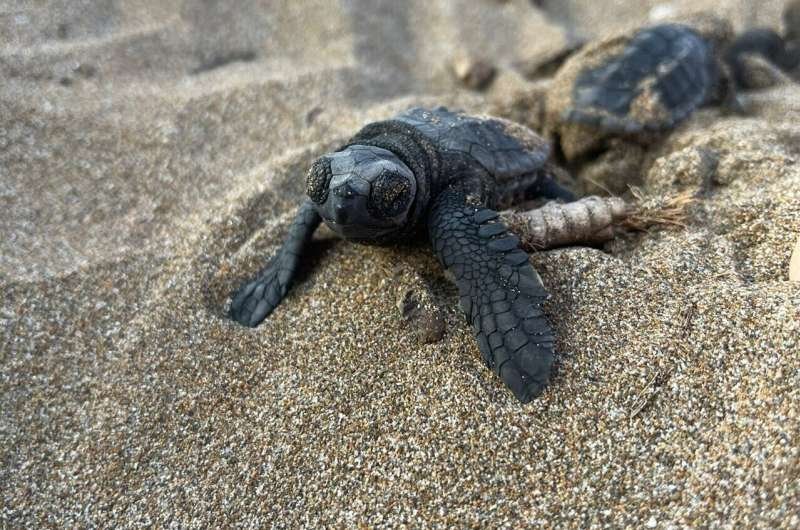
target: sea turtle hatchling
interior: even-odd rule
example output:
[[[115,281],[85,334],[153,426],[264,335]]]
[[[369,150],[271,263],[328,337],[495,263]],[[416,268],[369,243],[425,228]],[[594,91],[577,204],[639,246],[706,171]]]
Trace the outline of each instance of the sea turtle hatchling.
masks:
[[[278,253],[258,275],[239,289],[231,302],[231,317],[246,326],[256,326],[275,309],[287,292],[313,232],[322,221],[344,238],[363,243],[381,243],[411,237],[426,230],[439,261],[456,281],[462,309],[473,328],[484,363],[497,374],[519,400],[526,403],[541,392],[548,379],[553,358],[554,337],[541,305],[548,295],[516,236],[510,234],[495,210],[530,196],[569,200],[575,197],[555,181],[549,163],[549,145],[539,136],[523,126],[499,118],[473,117],[441,107],[431,110],[416,107],[386,121],[375,122],[364,127],[339,150],[316,159],[307,174],[306,187],[308,198],[301,206]]]
[[[731,37],[730,26],[723,21],[714,21],[698,27],[675,23],[662,24],[639,29],[590,44],[568,59],[556,75],[546,95],[545,108],[545,134],[557,140],[566,159],[573,160],[601,147],[608,138],[618,136],[640,139],[648,137],[648,133],[660,133],[672,128],[705,103],[728,101],[735,105],[735,97],[730,81],[718,52]]]

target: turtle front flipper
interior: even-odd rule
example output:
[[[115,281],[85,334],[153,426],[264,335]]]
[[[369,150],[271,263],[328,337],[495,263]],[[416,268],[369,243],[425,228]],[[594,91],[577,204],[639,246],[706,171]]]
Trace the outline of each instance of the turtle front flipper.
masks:
[[[528,402],[542,391],[547,382],[553,360],[553,334],[542,308],[542,303],[548,296],[538,275],[530,264],[527,254],[519,248],[519,239],[509,233],[494,211],[468,204],[466,195],[458,190],[451,189],[440,192],[431,209],[428,226],[431,242],[439,260],[454,277],[459,291],[461,307],[472,326],[485,363],[499,376],[521,402]]]
[[[230,310],[231,318],[246,326],[255,327],[278,306],[290,287],[304,249],[321,220],[310,200],[301,205],[290,227],[288,235],[277,253],[264,269],[253,279],[241,286],[234,296]]]
[[[762,28],[756,28],[747,31],[738,36],[725,51],[723,59],[730,71],[737,87],[748,89],[766,88],[753,75],[752,70],[747,63],[747,56],[759,56],[773,66],[784,72],[792,72],[800,63],[800,52],[794,43],[789,43],[781,36],[772,29]],[[776,73],[774,79],[781,74]]]

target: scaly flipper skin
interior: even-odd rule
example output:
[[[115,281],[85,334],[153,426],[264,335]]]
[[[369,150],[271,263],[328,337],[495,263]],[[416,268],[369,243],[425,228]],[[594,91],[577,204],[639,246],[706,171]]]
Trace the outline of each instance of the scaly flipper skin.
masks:
[[[271,261],[256,277],[242,286],[234,296],[230,310],[231,317],[243,325],[254,327],[264,320],[280,303],[288,291],[305,247],[321,221],[311,201],[305,201],[300,207],[283,244]]]
[[[432,245],[440,262],[452,274],[459,289],[460,305],[472,326],[485,363],[497,374],[521,402],[526,403],[541,393],[547,382],[553,360],[554,337],[541,305],[548,296],[538,275],[530,264],[526,253],[519,248],[519,239],[509,233],[496,212],[483,207],[470,205],[463,191],[451,188],[440,193],[433,204],[428,219],[428,229]]]

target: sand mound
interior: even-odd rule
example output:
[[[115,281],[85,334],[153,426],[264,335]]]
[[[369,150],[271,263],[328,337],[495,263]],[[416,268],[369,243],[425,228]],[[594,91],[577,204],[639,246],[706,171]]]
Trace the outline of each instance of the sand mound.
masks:
[[[527,2],[60,2],[0,16],[0,520],[8,526],[798,526],[800,283],[788,281],[789,257],[800,234],[800,87],[787,85],[746,96],[751,115],[735,118],[707,109],[637,157],[630,181],[648,193],[668,195],[690,190],[700,197],[685,230],[637,234],[597,249],[579,247],[536,253],[532,261],[552,294],[547,309],[557,333],[558,371],[544,395],[524,408],[481,363],[468,326],[457,310],[456,296],[424,242],[377,249],[339,241],[320,229],[304,271],[288,299],[260,328],[245,330],[224,317],[230,291],[263,263],[279,243],[303,192],[302,176],[310,162],[361,126],[416,104],[445,104],[485,113],[500,99],[530,96],[541,88],[513,72],[549,57],[571,42],[573,34],[613,27],[616,5],[626,5],[632,22],[646,20],[656,3],[619,3],[599,14],[593,3],[566,2],[539,12]],[[442,341],[421,345],[397,307],[409,291],[422,291],[447,324]],[[460,91],[450,70],[456,52],[480,56],[500,67],[488,96]],[[743,2],[724,2],[738,25],[752,22]],[[613,175],[615,155],[595,162],[594,175]],[[769,2],[759,16],[775,26],[780,8]]]

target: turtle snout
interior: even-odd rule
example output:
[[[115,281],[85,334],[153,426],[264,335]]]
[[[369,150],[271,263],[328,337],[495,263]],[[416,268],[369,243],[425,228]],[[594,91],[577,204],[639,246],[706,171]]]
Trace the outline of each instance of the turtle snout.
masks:
[[[365,192],[348,181],[333,189],[328,201],[328,210],[331,220],[338,224],[346,224],[359,222],[359,212],[366,209],[366,202],[368,195],[368,188]]]
[[[339,224],[346,224],[348,220],[347,206],[342,204],[338,204],[334,206],[333,213],[334,213],[333,218],[334,221]]]

